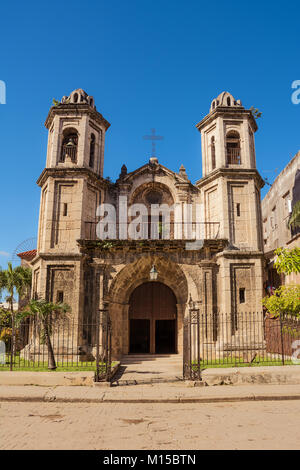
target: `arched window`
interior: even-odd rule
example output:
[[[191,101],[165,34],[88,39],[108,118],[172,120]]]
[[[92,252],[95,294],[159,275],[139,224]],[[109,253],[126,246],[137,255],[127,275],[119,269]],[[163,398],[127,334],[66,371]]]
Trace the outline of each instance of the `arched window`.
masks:
[[[229,95],[227,98],[227,105],[230,106],[231,106],[231,101]]]
[[[92,169],[94,167],[94,163],[95,149],[95,136],[92,132],[91,136],[90,145],[90,152],[89,165]]]
[[[240,136],[238,132],[236,131],[230,131],[226,136],[226,147],[227,165],[235,164],[236,165],[240,165],[241,163],[241,155],[240,140]]]
[[[65,162],[66,158],[68,158],[74,163],[76,163],[77,159],[78,134],[76,130],[71,128],[67,128],[63,133],[63,139],[61,153],[60,158],[60,162]]]
[[[146,200],[149,206],[148,225],[148,238],[151,239],[151,237],[153,225],[158,225],[157,230],[158,228],[158,235],[159,239],[162,239],[162,235],[163,219],[162,215],[160,213],[157,220],[154,219],[156,218],[151,217],[151,205],[154,204],[161,204],[162,202],[162,194],[154,189],[151,189],[146,195]]]
[[[216,168],[216,164],[215,151],[215,139],[213,136],[211,139],[211,160],[212,170]]]

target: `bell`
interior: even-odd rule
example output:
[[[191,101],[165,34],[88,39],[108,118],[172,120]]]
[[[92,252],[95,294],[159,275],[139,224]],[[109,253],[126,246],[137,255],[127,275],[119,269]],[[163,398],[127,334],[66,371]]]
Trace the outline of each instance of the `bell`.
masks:
[[[70,146],[75,146],[75,144],[72,138],[71,137],[66,145],[67,146],[72,147]]]

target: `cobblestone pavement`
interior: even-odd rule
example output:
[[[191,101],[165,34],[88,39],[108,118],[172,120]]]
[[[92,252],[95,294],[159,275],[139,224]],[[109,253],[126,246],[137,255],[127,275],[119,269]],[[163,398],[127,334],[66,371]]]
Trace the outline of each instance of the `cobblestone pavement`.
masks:
[[[0,432],[0,449],[6,449],[126,449],[172,449],[176,450],[187,449],[300,449],[300,401],[273,401],[263,402],[201,404],[104,404],[36,403],[1,403],[0,408],[1,427]]]

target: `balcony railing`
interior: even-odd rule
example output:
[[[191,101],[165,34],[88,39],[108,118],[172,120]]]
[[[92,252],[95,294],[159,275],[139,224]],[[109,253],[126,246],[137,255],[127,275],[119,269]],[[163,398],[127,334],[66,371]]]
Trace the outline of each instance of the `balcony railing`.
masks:
[[[241,149],[239,148],[229,148],[231,147],[227,148],[227,164],[229,165],[233,164],[236,165],[240,165],[241,163]]]
[[[175,222],[170,222],[169,231],[162,222],[157,223],[145,223],[139,224],[138,231],[141,235],[136,238],[144,240],[178,240],[211,239],[220,239],[220,222],[193,222],[189,223]],[[84,238],[87,240],[95,240],[99,239],[97,231],[97,224],[100,222],[85,222],[85,234]],[[115,231],[116,239],[121,239],[120,234],[124,232],[124,224],[117,223],[109,227],[106,223],[105,232],[110,228],[112,229],[111,233]],[[128,235],[128,240],[132,240],[131,239]]]
[[[63,145],[62,150],[61,157],[61,161],[63,162],[68,158],[74,163],[76,163],[77,159],[77,146],[73,145],[65,144],[67,145]]]

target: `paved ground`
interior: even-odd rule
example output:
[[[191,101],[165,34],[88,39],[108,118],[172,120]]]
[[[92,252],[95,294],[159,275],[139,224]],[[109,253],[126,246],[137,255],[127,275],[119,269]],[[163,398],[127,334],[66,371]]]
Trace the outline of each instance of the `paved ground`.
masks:
[[[182,375],[183,361],[182,356],[178,354],[158,355],[145,354],[143,355],[123,355],[121,362],[121,366],[115,380],[121,384],[126,383],[149,383],[152,381],[158,381],[162,380],[166,381],[171,380],[182,380]]]
[[[300,401],[275,401],[273,402],[221,403],[209,404],[125,404],[95,403],[91,404],[79,403],[0,403],[0,449],[101,449],[105,450],[116,449],[145,449],[149,450],[172,449],[178,450],[185,449],[300,449]]]

